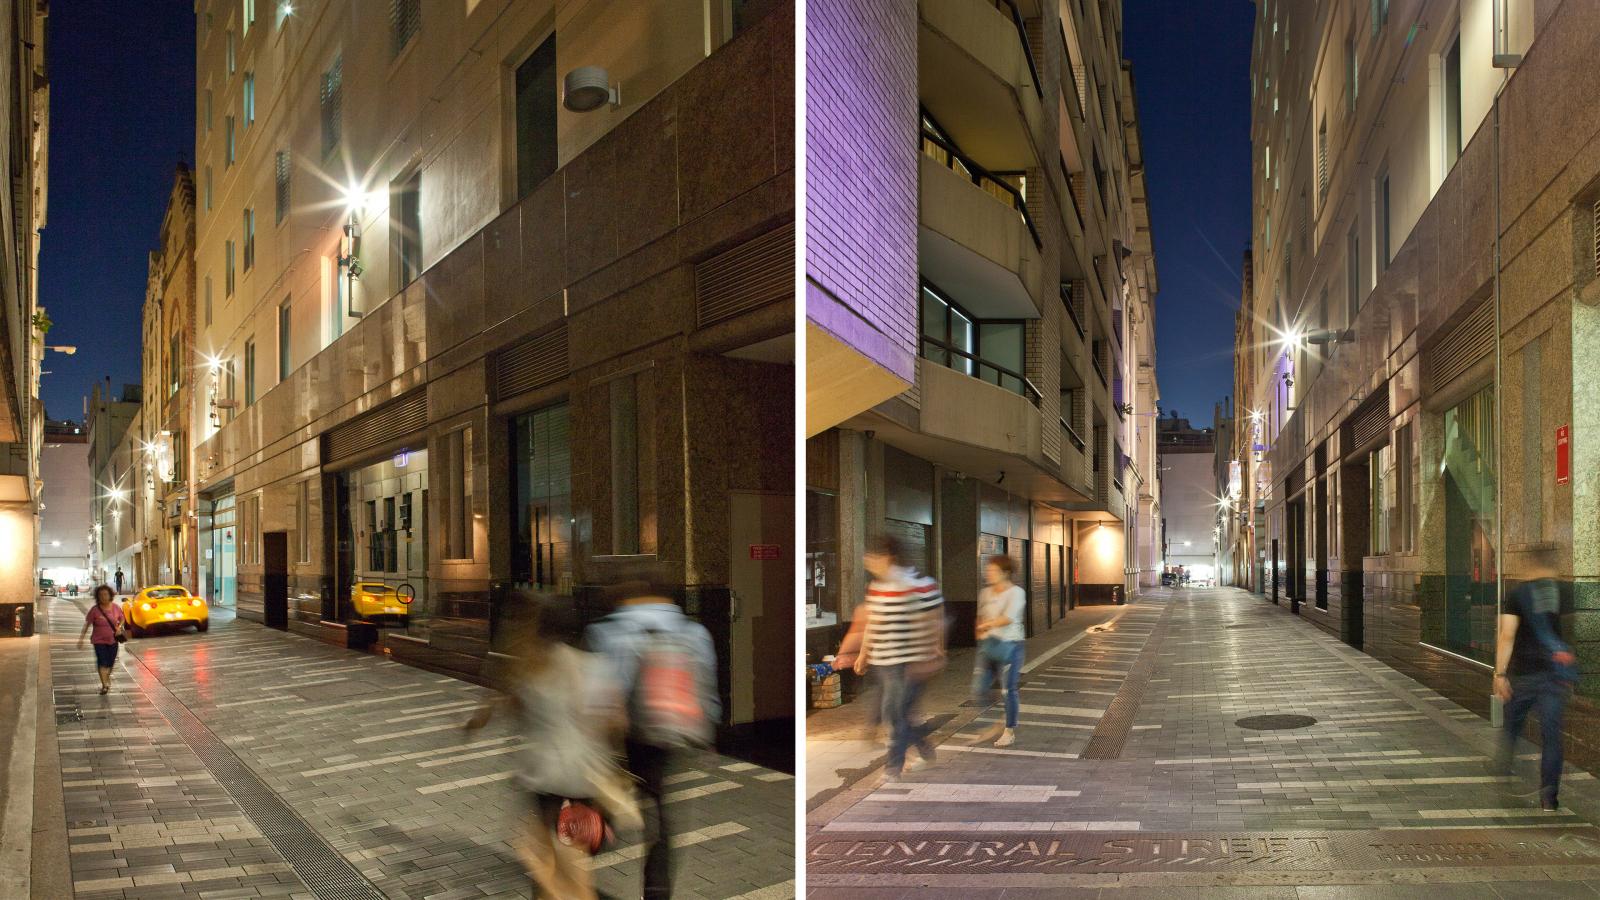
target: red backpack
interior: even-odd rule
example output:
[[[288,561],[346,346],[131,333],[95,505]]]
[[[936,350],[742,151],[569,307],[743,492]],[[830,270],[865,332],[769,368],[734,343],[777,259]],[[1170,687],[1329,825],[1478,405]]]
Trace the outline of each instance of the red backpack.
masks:
[[[704,664],[694,643],[682,632],[647,630],[638,658],[639,665],[630,706],[630,736],[645,745],[669,748],[706,747],[711,744],[712,728],[701,703],[697,676],[699,667]]]

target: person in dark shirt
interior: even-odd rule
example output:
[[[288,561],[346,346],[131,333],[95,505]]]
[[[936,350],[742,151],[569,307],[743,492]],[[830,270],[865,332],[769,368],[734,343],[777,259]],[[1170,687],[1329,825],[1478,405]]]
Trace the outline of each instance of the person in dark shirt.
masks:
[[[1504,733],[1497,765],[1501,772],[1510,771],[1516,742],[1531,711],[1538,709],[1542,749],[1540,772],[1541,807],[1547,811],[1556,811],[1561,770],[1563,713],[1575,672],[1575,656],[1559,636],[1559,595],[1554,577],[1556,573],[1548,552],[1540,551],[1524,581],[1506,597],[1500,614],[1493,691],[1504,703]]]

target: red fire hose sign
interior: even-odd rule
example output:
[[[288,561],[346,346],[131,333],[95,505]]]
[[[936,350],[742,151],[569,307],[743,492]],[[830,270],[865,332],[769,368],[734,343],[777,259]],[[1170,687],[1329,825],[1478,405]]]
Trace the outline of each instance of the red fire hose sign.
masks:
[[[1570,425],[1563,425],[1556,430],[1556,483],[1563,485],[1570,483]]]

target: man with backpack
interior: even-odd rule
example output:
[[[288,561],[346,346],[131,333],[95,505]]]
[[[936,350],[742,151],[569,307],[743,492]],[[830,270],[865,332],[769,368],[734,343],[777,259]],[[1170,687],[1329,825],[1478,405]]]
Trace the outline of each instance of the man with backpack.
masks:
[[[631,571],[612,590],[618,605],[611,614],[588,627],[585,640],[589,648],[605,657],[628,714],[624,741],[627,770],[638,780],[645,817],[644,897],[648,900],[671,897],[670,834],[663,803],[663,786],[667,769],[678,752],[711,746],[721,710],[716,681],[715,651],[708,631],[687,617],[668,596],[670,591],[654,565]]]
[[[1564,707],[1577,676],[1576,659],[1570,647],[1559,636],[1560,603],[1551,551],[1535,551],[1527,578],[1506,597],[1499,620],[1493,691],[1504,703],[1504,734],[1496,767],[1502,772],[1510,772],[1515,744],[1531,711],[1538,709],[1542,749],[1540,772],[1541,809],[1557,811],[1559,783],[1563,762],[1562,741]]]

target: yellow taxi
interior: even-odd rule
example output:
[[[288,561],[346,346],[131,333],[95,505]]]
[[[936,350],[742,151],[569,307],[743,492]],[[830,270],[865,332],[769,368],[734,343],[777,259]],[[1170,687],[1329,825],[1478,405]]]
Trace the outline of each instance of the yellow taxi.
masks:
[[[200,633],[209,629],[209,609],[205,600],[188,592],[184,587],[175,585],[158,585],[142,589],[131,598],[123,598],[123,609],[128,629],[133,636],[138,637],[157,626],[168,625],[178,627],[193,624]]]
[[[404,620],[409,617],[409,607],[404,597],[393,587],[380,582],[359,581],[352,584],[350,594],[351,608],[356,618],[370,620],[389,619]]]

